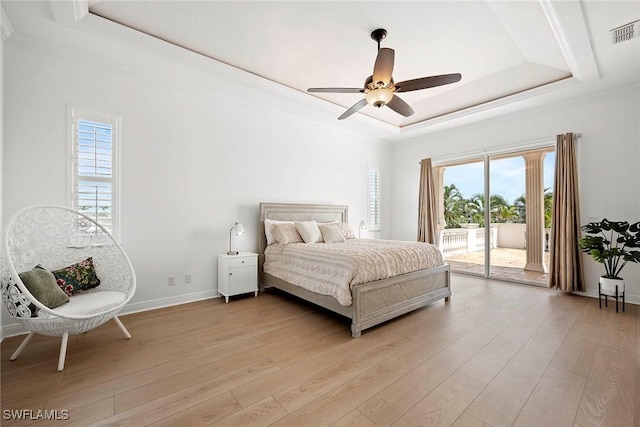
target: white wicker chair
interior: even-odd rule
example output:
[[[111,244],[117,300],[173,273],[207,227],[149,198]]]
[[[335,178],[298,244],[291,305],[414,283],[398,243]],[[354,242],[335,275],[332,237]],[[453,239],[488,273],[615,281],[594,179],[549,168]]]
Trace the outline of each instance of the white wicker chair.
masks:
[[[1,287],[3,300],[11,316],[30,333],[11,356],[11,361],[16,359],[35,333],[62,337],[58,366],[58,372],[64,369],[68,336],[88,332],[113,318],[126,337],[132,337],[116,316],[132,297],[136,288],[136,277],[130,261],[122,248],[104,228],[88,217],[78,212],[60,206],[34,206],[21,211],[9,221],[3,243]],[[35,299],[20,279],[19,273],[30,270],[38,264],[49,270],[59,269],[84,260],[91,256],[101,285],[93,289],[71,296],[70,301],[54,309],[48,308]],[[32,317],[31,304],[39,309],[36,317]]]

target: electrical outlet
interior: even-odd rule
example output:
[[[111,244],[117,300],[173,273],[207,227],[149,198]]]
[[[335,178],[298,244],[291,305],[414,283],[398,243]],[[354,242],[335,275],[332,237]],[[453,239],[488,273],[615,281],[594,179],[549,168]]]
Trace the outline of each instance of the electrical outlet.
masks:
[[[594,222],[598,222],[600,221],[598,217],[594,216],[590,216],[589,215],[588,220],[589,223]]]
[[[184,283],[186,284],[190,284],[191,282],[191,274],[186,274],[184,278]]]
[[[175,284],[175,276],[169,276],[168,279],[168,286],[174,286]]]

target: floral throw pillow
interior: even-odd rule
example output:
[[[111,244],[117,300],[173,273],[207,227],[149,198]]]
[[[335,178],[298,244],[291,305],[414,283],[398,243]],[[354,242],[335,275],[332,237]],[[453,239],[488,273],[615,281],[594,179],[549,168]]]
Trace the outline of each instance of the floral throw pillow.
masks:
[[[69,296],[79,293],[83,291],[97,287],[100,283],[100,279],[97,277],[91,256],[85,260],[58,270],[51,271],[55,277],[57,285]]]

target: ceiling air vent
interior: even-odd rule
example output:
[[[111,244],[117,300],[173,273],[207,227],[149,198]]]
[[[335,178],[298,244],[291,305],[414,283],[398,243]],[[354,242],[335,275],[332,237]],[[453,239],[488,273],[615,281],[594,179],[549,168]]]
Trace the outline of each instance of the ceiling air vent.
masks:
[[[640,37],[640,20],[638,20],[633,22],[614,29],[610,31],[611,38],[612,44],[615,44],[632,39],[633,38]]]

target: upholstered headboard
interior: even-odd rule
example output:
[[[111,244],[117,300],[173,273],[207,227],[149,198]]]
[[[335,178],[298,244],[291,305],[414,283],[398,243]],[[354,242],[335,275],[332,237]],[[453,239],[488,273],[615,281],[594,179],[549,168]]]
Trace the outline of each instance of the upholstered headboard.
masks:
[[[259,270],[262,271],[262,267],[264,260],[264,252],[267,245],[264,226],[264,220],[269,219],[287,221],[306,221],[315,220],[318,222],[330,222],[334,221],[343,222],[348,222],[348,207],[344,205],[299,204],[279,203],[260,203],[260,213],[258,231],[259,239],[258,243],[259,257]]]

